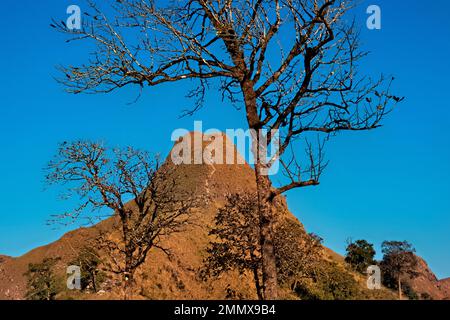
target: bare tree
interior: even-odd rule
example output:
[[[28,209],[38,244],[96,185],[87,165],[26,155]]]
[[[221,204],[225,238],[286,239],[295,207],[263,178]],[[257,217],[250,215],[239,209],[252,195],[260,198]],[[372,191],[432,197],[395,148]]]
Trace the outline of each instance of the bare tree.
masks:
[[[71,143],[62,143],[54,160],[48,164],[46,180],[50,184],[58,183],[64,185],[69,192],[68,196],[77,196],[81,202],[74,210],[55,216],[58,220],[66,223],[85,218],[90,223],[112,214],[103,212],[105,208],[113,210],[112,215],[118,218],[121,241],[108,237],[104,233],[100,233],[102,249],[111,254],[110,258],[114,263],[109,263],[110,271],[123,276],[126,299],[131,295],[136,270],[144,262],[151,248],[157,248],[167,252],[167,248],[161,247],[161,239],[175,232],[181,231],[189,223],[190,211],[195,202],[191,195],[180,191],[173,192],[176,184],[175,177],[171,176],[170,166],[161,165],[157,157],[152,158],[148,153],[130,148],[109,150],[100,143],[78,141]]]
[[[306,164],[296,158],[298,147],[290,149],[299,136],[307,138],[311,133],[322,134],[320,140],[340,131],[360,131],[378,128],[383,118],[390,110],[391,102],[398,102],[403,99],[389,94],[391,79],[373,79],[358,73],[358,61],[367,54],[359,49],[358,33],[347,13],[354,2],[346,0],[191,0],[164,2],[149,0],[120,0],[112,2],[108,11],[102,10],[92,1],[81,30],[68,30],[64,23],[53,22],[52,27],[71,35],[71,40],[91,40],[96,46],[90,60],[85,65],[60,67],[64,75],[60,80],[72,93],[109,92],[128,85],[151,86],[190,79],[199,84],[187,95],[195,99],[194,107],[185,113],[190,115],[201,107],[209,84],[218,85],[224,99],[228,99],[235,105],[245,107],[245,115],[249,128],[255,130],[268,129],[267,134],[256,135],[253,140],[256,178],[258,189],[263,265],[263,279],[267,299],[277,298],[277,281],[273,241],[273,213],[270,204],[276,196],[291,189],[318,185],[320,176],[324,168],[323,157],[316,154],[308,142]],[[279,156],[283,157],[283,168],[290,182],[275,188],[265,173],[272,163],[263,156],[265,147],[273,138],[272,130],[278,131],[281,138]],[[319,155],[324,144],[320,141]]]

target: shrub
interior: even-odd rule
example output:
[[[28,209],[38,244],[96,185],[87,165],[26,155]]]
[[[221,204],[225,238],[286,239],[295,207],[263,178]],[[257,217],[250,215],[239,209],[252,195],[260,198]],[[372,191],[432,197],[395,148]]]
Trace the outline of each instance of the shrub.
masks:
[[[351,274],[346,270],[333,262],[324,262],[318,269],[314,276],[310,279],[299,283],[296,288],[295,291],[301,299],[310,300],[352,300],[361,298],[361,293],[357,282]]]
[[[57,278],[54,274],[53,270],[55,265],[61,259],[57,258],[46,258],[40,263],[30,263],[28,266],[28,271],[24,274],[27,278],[27,291],[25,296],[27,300],[54,300],[57,294],[61,291],[61,287],[60,283]]]

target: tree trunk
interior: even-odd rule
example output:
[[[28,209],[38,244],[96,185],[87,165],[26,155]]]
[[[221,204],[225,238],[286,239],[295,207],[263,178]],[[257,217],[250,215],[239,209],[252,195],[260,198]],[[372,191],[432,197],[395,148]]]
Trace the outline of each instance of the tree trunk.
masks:
[[[263,285],[264,299],[269,300],[274,300],[278,298],[278,290],[277,277],[276,262],[273,242],[274,237],[273,232],[273,221],[274,219],[272,210],[272,206],[268,199],[271,185],[268,177],[260,174],[260,164],[255,164],[256,181],[258,194],[260,227],[260,242],[262,254],[262,269]]]
[[[257,295],[259,300],[263,300],[264,298],[263,292],[260,281],[258,273],[259,272],[258,268],[254,268],[253,271],[254,278],[256,290],[257,291]]]
[[[49,301],[52,300],[51,285],[51,283],[49,282],[46,283],[47,289],[46,299],[44,299]]]
[[[94,292],[97,293],[97,287],[96,280],[97,280],[96,276],[96,272],[94,269],[92,272],[91,270],[91,275],[93,287]]]
[[[291,288],[291,289],[295,294],[296,288],[297,290],[298,280],[295,280]]]
[[[123,272],[124,300],[129,300],[132,294],[133,280],[133,275],[134,271],[132,266],[133,260],[133,255],[134,249],[131,244],[130,238],[129,219],[128,214],[124,209],[120,214],[122,225],[122,230],[123,240],[125,244],[124,252],[125,256],[125,264]]]
[[[269,198],[271,187],[271,182],[264,169],[266,169],[265,163],[265,159],[261,159],[262,156],[266,156],[267,146],[261,144],[261,136],[259,130],[261,127],[260,119],[258,113],[256,95],[253,87],[254,83],[248,80],[242,80],[241,86],[246,107],[247,120],[250,130],[254,130],[255,136],[252,137],[252,151],[255,161],[255,175],[257,187],[259,213],[260,235],[260,241],[262,256],[262,275],[264,299],[269,300],[274,300],[278,298],[277,272],[273,242],[273,216],[272,207]]]
[[[124,300],[129,300],[132,298],[133,288],[133,284],[134,278],[132,272],[125,272],[124,275]]]
[[[398,288],[399,300],[402,300],[402,292],[401,283],[401,279],[399,275],[398,280]]]
[[[133,284],[134,278],[134,271],[132,266],[133,256],[133,251],[130,246],[131,245],[126,245],[125,254],[125,267],[123,276],[124,278],[124,300],[128,300],[132,297],[132,293],[134,282]]]

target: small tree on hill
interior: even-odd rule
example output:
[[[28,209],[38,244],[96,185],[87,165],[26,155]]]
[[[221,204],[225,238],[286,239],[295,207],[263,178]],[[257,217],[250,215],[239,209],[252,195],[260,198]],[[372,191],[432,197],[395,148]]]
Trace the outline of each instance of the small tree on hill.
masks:
[[[374,247],[373,249],[373,244],[369,243],[365,240],[357,240],[357,241],[349,243],[346,249],[346,254],[345,261],[351,265],[353,269],[361,273],[366,272],[368,266],[376,264],[376,262],[374,258],[376,253]]]
[[[27,291],[25,296],[27,300],[54,300],[56,296],[60,290],[60,284],[58,280],[54,274],[54,268],[56,264],[60,259],[58,258],[46,258],[40,263],[30,263],[28,266],[28,271],[24,274],[27,278]]]
[[[113,216],[117,218],[119,231],[121,236],[119,241],[103,234],[101,240],[102,250],[110,255],[112,262],[108,264],[110,271],[122,276],[124,285],[125,299],[131,295],[136,269],[143,264],[150,250],[156,248],[169,252],[161,246],[161,239],[181,230],[189,223],[190,210],[196,203],[188,192],[175,191],[176,181],[169,166],[161,166],[158,157],[152,158],[148,153],[131,148],[119,149],[109,149],[98,143],[83,141],[78,141],[71,143],[62,143],[53,161],[48,164],[46,180],[50,184],[58,183],[64,185],[69,192],[69,196],[77,196],[81,202],[74,210],[57,216],[57,220],[71,223],[84,217],[90,223],[102,218],[111,216],[111,214],[102,212],[101,209],[111,209]]]
[[[275,239],[274,244],[275,248],[278,282],[283,285],[287,285],[295,292],[298,283],[307,278],[310,278],[316,270],[319,263],[321,261],[323,248],[322,243],[323,239],[314,233],[307,234],[302,226],[298,221],[287,219],[275,227]]]
[[[223,273],[235,268],[242,272],[249,271],[252,273],[257,295],[259,299],[263,299],[263,287],[260,268],[261,260],[261,253],[259,239],[259,231],[258,224],[254,222],[258,217],[257,213],[258,208],[254,196],[246,194],[235,194],[227,196],[227,203],[223,207],[219,209],[215,217],[215,227],[208,233],[217,239],[211,242],[207,250],[208,256],[205,261],[205,267],[202,271],[207,275],[216,277]]]
[[[92,290],[93,292],[97,292],[101,283],[104,279],[105,275],[100,268],[102,262],[98,252],[92,247],[85,246],[81,249],[76,258],[69,263],[71,265],[75,265],[80,267],[81,275],[81,290]]]
[[[382,271],[384,284],[389,287],[398,289],[399,300],[402,300],[402,282],[406,276],[413,277],[417,276],[415,269],[418,262],[413,246],[408,241],[384,241],[382,244],[382,251],[384,255],[380,264]]]
[[[227,203],[219,209],[215,218],[215,225],[209,234],[216,237],[207,248],[208,256],[205,260],[203,272],[207,275],[216,277],[223,273],[236,268],[241,272],[248,271],[252,273],[258,298],[264,299],[264,285],[261,278],[262,268],[260,234],[260,225],[254,222],[259,219],[257,194],[232,194],[227,197]],[[275,236],[274,240],[278,280],[281,284],[288,285],[294,290],[297,284],[302,278],[310,276],[315,264],[320,260],[322,249],[320,237],[306,233],[300,223],[291,219],[283,218],[275,227],[274,232]]]

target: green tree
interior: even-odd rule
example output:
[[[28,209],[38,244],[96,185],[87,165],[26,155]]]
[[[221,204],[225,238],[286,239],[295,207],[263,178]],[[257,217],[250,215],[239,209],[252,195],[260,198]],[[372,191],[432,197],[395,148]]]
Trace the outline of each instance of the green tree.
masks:
[[[61,258],[46,258],[40,263],[30,263],[28,266],[28,271],[24,274],[27,278],[27,291],[25,296],[27,300],[54,300],[57,294],[60,290],[60,285],[57,278],[54,274],[53,270],[56,264]]]
[[[429,293],[423,292],[425,293],[421,293],[420,296],[421,300],[433,300],[433,298]]]
[[[361,291],[357,282],[351,273],[334,262],[324,261],[319,265],[318,265],[311,277],[299,283],[295,291],[298,296],[303,300],[352,300],[361,299]]]
[[[208,255],[205,261],[202,271],[205,276],[217,277],[223,273],[236,268],[241,272],[249,271],[252,273],[257,295],[259,299],[263,299],[264,295],[260,269],[261,259],[261,250],[259,240],[259,231],[258,224],[254,223],[258,213],[258,206],[253,195],[245,194],[233,194],[227,196],[227,201],[225,205],[218,210],[215,219],[215,225],[211,230],[209,234],[217,238],[209,244],[207,251]]]
[[[409,300],[419,300],[419,295],[413,288],[410,283],[406,282],[403,282],[402,285],[402,290],[406,296]]]
[[[407,275],[409,278],[418,276],[415,270],[418,262],[413,245],[406,241],[383,241],[382,246],[383,258],[380,264],[383,276],[383,283],[388,287],[398,290],[399,299],[402,300],[402,282],[405,280]]]
[[[349,243],[346,249],[346,254],[345,261],[351,265],[353,269],[363,274],[367,269],[368,266],[376,264],[376,262],[374,259],[376,252],[373,247],[373,244],[369,243],[365,240],[357,240],[357,241]]]
[[[307,234],[303,227],[297,220],[289,219],[285,219],[283,222],[276,226],[275,231],[274,243],[276,259],[278,282],[282,285],[288,285],[294,292],[299,282],[311,277],[317,269],[322,257],[322,243],[323,239],[317,235],[312,233]]]
[[[262,277],[262,268],[260,234],[260,225],[254,222],[258,220],[258,207],[257,194],[232,194],[227,197],[227,202],[216,214],[214,227],[209,233],[217,238],[212,241],[207,249],[208,256],[205,260],[203,271],[204,275],[216,277],[223,273],[236,268],[241,272],[250,271],[253,275],[256,291],[259,299],[265,298]],[[322,239],[314,234],[307,234],[301,224],[296,220],[283,217],[275,226],[274,235],[274,242],[278,282],[289,287],[295,291],[298,282],[311,275],[315,265],[317,264],[321,257],[322,248],[321,243]]]
[[[75,259],[70,262],[70,265],[75,265],[80,267],[81,273],[81,290],[87,290],[91,289],[93,292],[97,292],[101,283],[105,279],[105,274],[100,270],[100,266],[102,262],[98,253],[94,248],[85,246],[81,249],[78,255]]]

